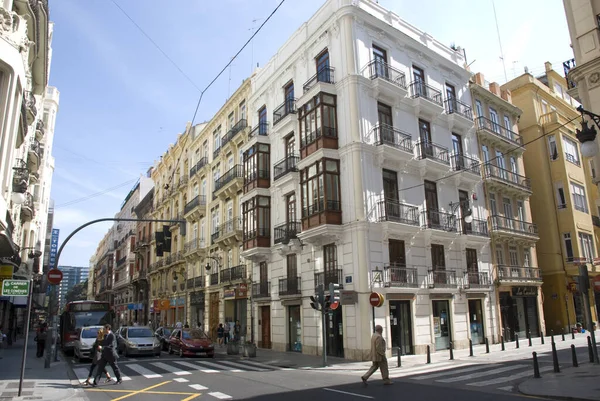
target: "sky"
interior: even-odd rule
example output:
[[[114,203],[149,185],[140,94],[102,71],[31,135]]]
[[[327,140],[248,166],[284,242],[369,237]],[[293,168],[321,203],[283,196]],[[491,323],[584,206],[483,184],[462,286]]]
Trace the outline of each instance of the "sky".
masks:
[[[54,22],[53,55],[49,84],[58,88],[61,94],[54,141],[55,170],[51,195],[55,202],[54,228],[60,229],[60,242],[78,226],[92,219],[114,216],[139,176],[145,173],[192,120],[200,93],[241,47],[281,0],[169,0],[55,0],[50,3],[50,18]],[[483,73],[487,81],[506,82],[491,0],[419,0],[419,7],[406,0],[379,0],[380,4],[446,45],[455,44],[464,48],[471,71]],[[544,62],[549,61],[562,75],[562,62],[573,57],[562,0],[495,0],[507,79],[522,75],[525,66],[534,75],[544,73]],[[324,0],[287,0],[246,49],[204,95],[195,122],[207,121],[251,72],[255,64],[264,65],[284,42],[323,4]],[[61,256],[60,265],[86,266],[111,223],[91,225],[70,239]]]

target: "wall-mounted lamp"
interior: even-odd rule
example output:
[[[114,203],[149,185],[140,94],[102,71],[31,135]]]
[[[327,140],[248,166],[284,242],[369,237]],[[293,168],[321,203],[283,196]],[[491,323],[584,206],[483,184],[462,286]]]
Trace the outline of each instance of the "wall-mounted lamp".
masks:
[[[577,109],[581,114],[582,117],[581,128],[576,130],[576,136],[581,145],[581,152],[583,157],[594,157],[598,152],[598,145],[595,140],[597,133],[594,125],[588,126],[588,122],[584,118],[585,114],[600,128],[600,115],[595,114],[586,110],[581,105]]]

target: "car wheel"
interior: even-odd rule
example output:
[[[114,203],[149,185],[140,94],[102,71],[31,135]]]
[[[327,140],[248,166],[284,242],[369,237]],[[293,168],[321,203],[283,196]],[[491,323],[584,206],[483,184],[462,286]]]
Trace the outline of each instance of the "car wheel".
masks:
[[[179,355],[182,359],[184,356],[183,349],[180,347],[179,350]]]
[[[173,349],[171,345],[169,345],[168,349],[168,353],[171,354],[173,354],[174,353]]]

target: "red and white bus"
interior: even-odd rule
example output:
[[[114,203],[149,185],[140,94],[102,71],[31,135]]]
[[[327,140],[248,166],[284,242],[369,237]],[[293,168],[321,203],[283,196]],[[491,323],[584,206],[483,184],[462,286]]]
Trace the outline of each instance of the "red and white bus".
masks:
[[[84,327],[103,325],[108,323],[112,324],[114,313],[111,308],[109,302],[83,300],[71,302],[66,304],[64,311],[60,317],[60,336],[62,348],[65,352],[72,352],[74,347],[74,342],[79,336],[78,330]]]

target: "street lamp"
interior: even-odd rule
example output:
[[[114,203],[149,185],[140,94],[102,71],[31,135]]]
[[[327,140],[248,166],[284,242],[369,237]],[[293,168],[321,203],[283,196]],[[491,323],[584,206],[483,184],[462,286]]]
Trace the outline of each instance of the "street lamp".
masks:
[[[210,259],[216,262],[217,264],[218,269],[222,269],[220,268],[222,267],[220,258],[213,256],[207,256],[204,258],[209,259]],[[206,271],[210,271],[212,267],[208,261],[205,267]]]
[[[576,136],[581,145],[581,152],[584,157],[594,157],[598,152],[598,145],[595,140],[597,134],[596,129],[592,123],[591,128],[583,117],[586,115],[600,128],[600,115],[598,115],[586,110],[581,105],[576,109],[581,113],[582,119],[581,124],[582,128],[576,130]]]
[[[470,224],[473,220],[472,209],[471,209],[469,200],[462,200],[464,201],[455,202],[451,202],[449,205],[451,209],[451,214],[455,214],[459,207],[466,204],[467,209],[461,216],[465,223]]]

